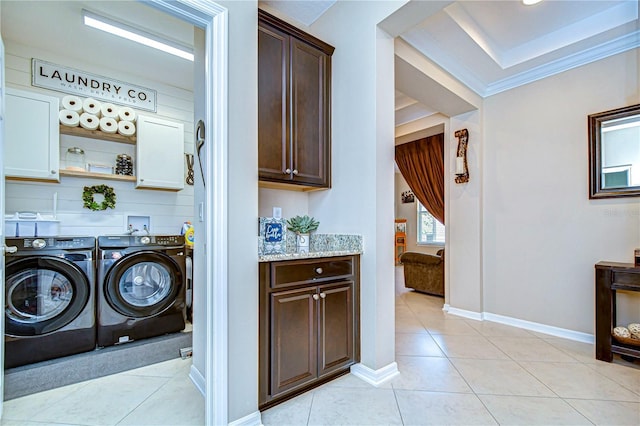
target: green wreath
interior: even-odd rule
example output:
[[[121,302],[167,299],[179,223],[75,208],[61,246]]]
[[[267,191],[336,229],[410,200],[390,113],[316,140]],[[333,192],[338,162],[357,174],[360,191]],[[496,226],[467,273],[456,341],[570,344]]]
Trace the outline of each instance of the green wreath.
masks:
[[[116,195],[112,187],[105,185],[90,186],[85,186],[83,192],[82,198],[84,203],[84,207],[94,211],[106,210],[108,208],[115,208],[116,202]],[[99,204],[94,199],[94,194],[102,194],[104,198],[103,202]]]

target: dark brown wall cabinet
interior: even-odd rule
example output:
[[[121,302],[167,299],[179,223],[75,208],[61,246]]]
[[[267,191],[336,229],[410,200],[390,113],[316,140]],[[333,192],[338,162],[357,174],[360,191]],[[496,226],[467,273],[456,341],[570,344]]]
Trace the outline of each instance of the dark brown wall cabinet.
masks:
[[[331,183],[330,152],[330,115],[331,57],[335,48],[259,9],[258,48],[258,101],[259,181],[277,184],[293,184],[308,188],[329,188]]]
[[[259,409],[265,409],[349,371],[349,367],[359,360],[359,255],[339,257],[260,263],[259,388]]]

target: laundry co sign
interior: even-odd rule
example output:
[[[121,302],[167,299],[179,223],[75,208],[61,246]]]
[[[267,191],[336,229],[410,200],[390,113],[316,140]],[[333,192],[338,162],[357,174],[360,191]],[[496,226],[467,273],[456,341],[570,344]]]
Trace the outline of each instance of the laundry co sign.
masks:
[[[101,76],[50,63],[32,58],[32,85],[39,87],[86,97],[90,97],[109,102],[133,107],[144,110],[156,112],[157,106],[157,95],[155,90],[138,86]]]

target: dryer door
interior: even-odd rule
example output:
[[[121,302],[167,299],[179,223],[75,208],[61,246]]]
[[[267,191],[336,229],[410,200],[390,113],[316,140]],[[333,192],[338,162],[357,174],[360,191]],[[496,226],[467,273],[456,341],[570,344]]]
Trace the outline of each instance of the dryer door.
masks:
[[[120,259],[110,268],[105,280],[104,286],[105,296],[110,305],[121,314],[132,317],[139,318],[154,316],[168,309],[175,303],[177,296],[183,292],[184,278],[182,269],[173,258],[160,252],[148,251],[140,251],[128,255]]]
[[[40,257],[26,257],[10,263],[6,266],[5,289],[5,331],[6,335],[21,337],[42,335],[50,333],[64,327],[76,318],[86,306],[91,291],[89,281],[84,272],[77,265],[62,258],[44,256]]]

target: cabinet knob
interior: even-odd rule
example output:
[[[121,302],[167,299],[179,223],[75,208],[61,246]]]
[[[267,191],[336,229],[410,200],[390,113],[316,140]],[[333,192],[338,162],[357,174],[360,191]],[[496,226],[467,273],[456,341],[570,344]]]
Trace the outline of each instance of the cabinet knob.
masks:
[[[323,273],[323,269],[321,267],[317,267],[315,270],[316,274],[321,274]]]
[[[326,298],[326,294],[322,292],[321,294],[320,292],[320,296],[322,299]]]
[[[51,170],[51,174],[54,175],[57,173],[55,170]]]
[[[313,296],[312,296],[314,300],[319,300],[319,295],[317,294],[313,294]]]
[[[299,173],[297,169],[294,169],[292,173],[295,175],[299,175],[297,174]]]
[[[283,170],[283,174],[291,174],[291,169],[287,168],[284,172]]]

